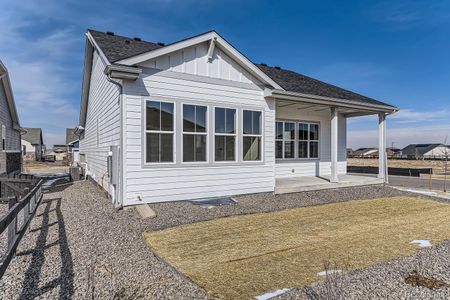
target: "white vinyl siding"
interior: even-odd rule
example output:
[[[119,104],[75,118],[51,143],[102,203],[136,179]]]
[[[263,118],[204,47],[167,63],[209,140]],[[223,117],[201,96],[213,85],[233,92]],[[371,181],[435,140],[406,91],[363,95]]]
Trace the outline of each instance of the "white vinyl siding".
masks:
[[[92,71],[89,90],[89,97],[85,129],[80,141],[80,154],[84,155],[87,166],[87,172],[99,185],[103,184],[106,190],[111,194],[113,193],[112,189],[109,185],[109,180],[107,180],[107,157],[110,150],[110,146],[116,145],[120,145],[120,131],[121,122],[120,113],[119,88],[108,80],[104,73],[105,65],[96,52],[94,51]]]
[[[126,138],[125,143],[126,149],[126,197],[124,204],[129,205],[141,203],[137,198],[141,196],[144,202],[154,202],[171,201],[260,192],[273,191],[275,183],[274,170],[274,144],[273,140],[275,116],[274,101],[264,99],[263,89],[254,84],[234,84],[229,81],[216,79],[216,84],[202,77],[193,75],[178,77],[156,72],[151,75],[145,74],[135,82],[127,83],[124,90],[127,95],[126,100]],[[182,137],[182,104],[203,105],[208,107],[208,149],[209,154],[208,162],[200,162],[184,163],[181,155],[176,155],[176,163],[172,166],[145,166],[143,148],[143,101],[148,100],[147,96],[141,95],[150,95],[151,100],[170,101],[175,102],[177,136]],[[214,162],[214,107],[220,107],[236,109],[236,145],[242,138],[239,128],[243,109],[263,111],[263,139],[265,152],[261,162],[252,164],[243,164],[242,159],[242,147],[236,146],[236,162]],[[182,153],[182,143],[177,143],[175,153]],[[204,66],[208,63],[204,59]]]
[[[319,155],[318,159],[295,159],[283,160],[277,159],[275,167],[275,174],[277,178],[288,177],[313,176],[325,176],[331,174],[331,116],[329,111],[313,113],[309,111],[295,110],[286,109],[277,109],[277,120],[291,120],[295,122],[315,124],[319,124]],[[346,155],[346,119],[340,116],[338,126],[338,174],[345,174],[347,166]]]

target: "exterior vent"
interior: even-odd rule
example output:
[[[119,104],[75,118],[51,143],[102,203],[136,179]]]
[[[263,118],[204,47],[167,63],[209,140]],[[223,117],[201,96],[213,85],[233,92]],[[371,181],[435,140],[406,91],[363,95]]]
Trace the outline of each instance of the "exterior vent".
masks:
[[[278,66],[274,66],[275,69],[281,70],[282,69]]]
[[[114,36],[114,32],[108,32],[110,31],[106,32],[107,35]]]
[[[141,38],[137,37],[132,38],[136,41],[142,41]]]
[[[267,67],[267,64],[263,63],[261,63],[261,65]]]
[[[165,43],[160,42],[156,43],[161,46],[165,46]]]

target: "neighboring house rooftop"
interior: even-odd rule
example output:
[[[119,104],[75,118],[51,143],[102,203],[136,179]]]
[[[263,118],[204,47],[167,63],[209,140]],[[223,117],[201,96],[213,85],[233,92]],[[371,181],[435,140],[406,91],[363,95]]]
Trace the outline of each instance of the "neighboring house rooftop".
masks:
[[[409,155],[414,156],[419,155],[423,155],[437,147],[441,146],[445,147],[445,145],[441,144],[410,144],[401,150],[403,156],[404,155]]]
[[[65,152],[67,148],[66,147],[68,146],[64,145],[53,145],[52,151],[55,153],[58,153]]]
[[[385,103],[350,91],[321,81],[290,70],[282,69],[278,67],[272,67],[261,64],[255,64],[258,68],[272,80],[286,91],[303,94],[343,100],[347,100],[363,104],[381,105],[395,109],[395,107]],[[94,30],[88,30],[98,46],[109,61],[112,63],[138,55],[156,50],[168,46],[164,44],[144,41],[117,35],[113,33],[105,33]]]
[[[71,128],[66,128],[66,144],[68,145],[78,140],[79,139],[77,135],[75,135],[75,129]]]
[[[23,133],[20,138],[28,142],[33,145],[43,145],[42,132],[41,128],[21,128],[23,129]]]

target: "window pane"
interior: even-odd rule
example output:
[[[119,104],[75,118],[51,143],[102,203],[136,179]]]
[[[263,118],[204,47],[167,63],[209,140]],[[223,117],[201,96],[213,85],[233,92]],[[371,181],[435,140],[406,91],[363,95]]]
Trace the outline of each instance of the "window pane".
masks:
[[[225,131],[225,109],[223,108],[215,108],[215,132],[218,133],[224,133]]]
[[[318,142],[310,142],[310,158],[318,158],[318,154],[319,144]]]
[[[183,105],[183,131],[186,132],[195,132],[195,106],[193,105]]]
[[[244,110],[243,113],[243,134],[251,134],[253,133],[252,126],[252,112],[250,111]]]
[[[226,136],[226,160],[229,161],[234,161],[235,159],[235,137],[233,136]]]
[[[218,161],[224,161],[225,159],[225,136],[215,136],[215,160]]]
[[[183,161],[186,162],[190,162],[195,161],[195,155],[194,146],[195,140],[194,142],[195,136],[196,135],[192,135],[184,134],[183,137]]]
[[[161,130],[164,131],[173,131],[173,115],[174,107],[173,103],[171,103],[161,102]]]
[[[294,140],[295,138],[295,123],[287,122],[285,122],[284,137],[284,139],[289,140]]]
[[[154,101],[147,101],[146,104],[146,129],[149,130],[160,130],[160,102]]]
[[[243,145],[244,161],[252,161],[261,160],[260,147],[261,138],[259,137],[244,137],[243,140]]]
[[[282,141],[276,141],[276,146],[275,144],[276,152],[276,158],[280,158],[280,159],[284,157],[282,155],[283,153],[282,147],[283,143]]]
[[[299,125],[299,140],[308,140],[308,124],[302,123],[297,124]]]
[[[283,123],[281,122],[276,122],[276,139],[281,139],[279,140],[283,139]]]
[[[161,158],[160,162],[173,162],[173,134],[161,134],[160,141],[161,145],[160,149],[161,153],[160,154]]]
[[[206,132],[206,127],[207,111],[207,107],[205,106],[196,106],[196,132]]]
[[[317,124],[310,124],[310,140],[318,140],[319,138],[319,125]]]
[[[236,111],[233,109],[226,109],[226,133],[234,134],[235,132],[235,115]]]
[[[206,161],[206,139],[207,139],[206,135],[195,135],[195,161]]]
[[[284,143],[285,147],[285,153],[284,158],[294,158],[294,143],[293,141],[291,142],[286,142]]]
[[[301,158],[307,158],[308,156],[308,142],[302,141],[300,143],[299,141],[298,157]]]
[[[146,161],[149,162],[159,162],[159,138],[160,134],[156,133],[146,133]]]
[[[253,134],[259,135],[260,133],[261,135],[261,112],[253,111]]]

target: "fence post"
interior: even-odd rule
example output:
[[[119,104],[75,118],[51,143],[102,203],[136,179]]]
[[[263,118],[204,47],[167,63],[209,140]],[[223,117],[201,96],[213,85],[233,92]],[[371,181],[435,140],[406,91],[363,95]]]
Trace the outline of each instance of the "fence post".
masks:
[[[19,215],[16,215],[13,220],[8,227],[8,249],[11,249],[13,246],[17,232],[17,222],[18,218],[16,217]],[[9,209],[11,209],[17,202],[17,197],[13,197],[9,198]]]

